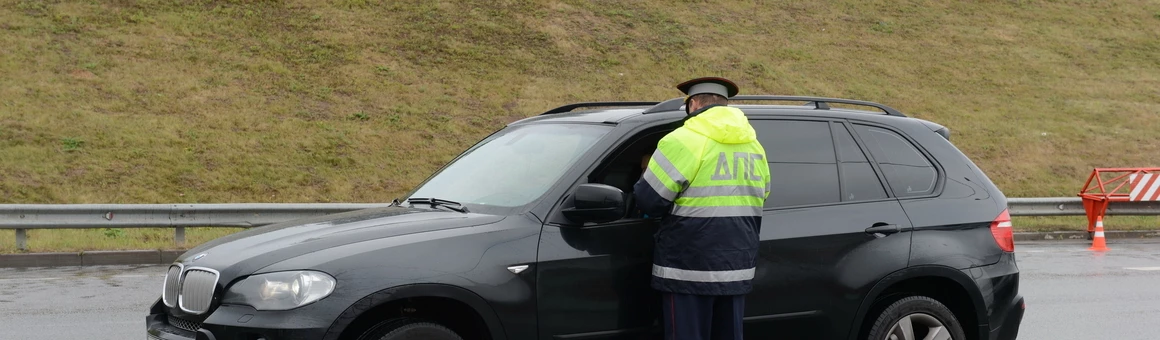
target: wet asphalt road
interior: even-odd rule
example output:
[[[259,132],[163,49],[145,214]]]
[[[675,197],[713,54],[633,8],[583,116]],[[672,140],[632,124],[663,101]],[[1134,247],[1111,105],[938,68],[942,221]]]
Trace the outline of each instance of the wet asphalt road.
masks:
[[[0,339],[26,340],[39,339],[82,339],[105,340],[144,339],[144,317],[151,303],[160,296],[161,286],[166,266],[154,265],[150,266],[106,266],[14,269],[0,268]]]
[[[1016,246],[1017,260],[1021,273],[1020,290],[1026,299],[1027,309],[1018,340],[1079,339],[1160,339],[1160,242],[1116,240],[1108,244],[1111,251],[1104,253],[1092,252],[1085,249],[1091,244],[1083,242],[1021,243]]]
[[[1160,339],[1160,241],[1130,241],[1116,240],[1109,245],[1113,250],[1103,254],[1086,251],[1088,244],[1080,242],[1024,242],[1017,245],[1017,260],[1021,270],[1021,292],[1027,298],[1027,309],[1019,340],[1094,339]],[[165,266],[115,266],[24,269],[0,269],[0,339],[66,339],[115,340],[144,338],[144,317],[148,308],[159,295]]]

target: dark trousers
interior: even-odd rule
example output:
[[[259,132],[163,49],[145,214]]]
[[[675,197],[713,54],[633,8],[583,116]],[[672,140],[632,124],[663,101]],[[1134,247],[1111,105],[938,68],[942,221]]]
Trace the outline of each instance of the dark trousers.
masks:
[[[665,340],[743,340],[742,327],[742,319],[744,315],[744,296],[740,295],[724,296],[711,296],[663,293],[662,298]]]

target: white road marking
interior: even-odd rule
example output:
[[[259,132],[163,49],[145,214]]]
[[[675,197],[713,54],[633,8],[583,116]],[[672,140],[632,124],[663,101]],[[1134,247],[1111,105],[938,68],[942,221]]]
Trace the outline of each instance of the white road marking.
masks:
[[[1123,269],[1129,270],[1150,271],[1160,271],[1160,267],[1126,267]]]
[[[0,282],[9,281],[28,281],[51,280],[60,280],[66,278],[52,277],[43,277],[41,278],[0,278]],[[109,276],[109,278],[141,278],[148,277],[163,278],[165,275],[149,274],[127,274],[125,275],[117,275]],[[76,278],[100,278],[100,276],[81,276]]]
[[[13,279],[0,279],[0,281],[26,281],[45,280],[57,280],[61,278],[15,278]]]
[[[164,275],[152,275],[136,274],[134,275],[115,275],[111,277],[116,278],[131,278],[150,277],[164,277]]]

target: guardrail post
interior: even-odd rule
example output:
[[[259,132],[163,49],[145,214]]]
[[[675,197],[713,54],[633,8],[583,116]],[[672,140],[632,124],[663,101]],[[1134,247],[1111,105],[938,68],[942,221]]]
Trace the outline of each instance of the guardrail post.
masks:
[[[175,230],[175,240],[176,246],[181,247],[185,245],[186,236],[185,235],[185,227],[176,227]]]
[[[27,249],[27,237],[25,229],[15,229],[15,236],[17,249],[22,251]]]

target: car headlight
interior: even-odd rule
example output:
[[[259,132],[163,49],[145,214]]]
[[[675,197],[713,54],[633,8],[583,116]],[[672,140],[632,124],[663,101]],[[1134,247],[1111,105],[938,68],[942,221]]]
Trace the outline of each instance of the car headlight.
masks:
[[[314,271],[289,271],[254,275],[246,278],[231,287],[222,300],[222,304],[239,304],[248,305],[260,310],[287,310],[297,308],[317,301],[331,294],[335,288],[336,282],[334,278],[325,273]]]

